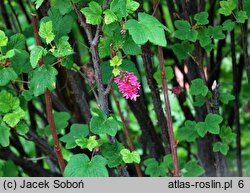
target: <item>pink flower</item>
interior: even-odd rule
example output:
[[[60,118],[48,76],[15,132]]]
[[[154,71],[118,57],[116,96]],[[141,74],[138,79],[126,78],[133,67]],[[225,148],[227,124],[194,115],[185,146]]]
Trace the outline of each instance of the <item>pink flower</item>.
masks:
[[[134,73],[126,71],[122,71],[124,72],[121,72],[120,76],[116,77],[114,80],[114,82],[116,82],[120,91],[122,92],[122,96],[126,98],[126,99],[130,99],[136,101],[136,98],[139,97],[140,82],[139,84],[138,79],[134,74]]]
[[[126,34],[126,29],[122,28],[120,32],[122,34]]]

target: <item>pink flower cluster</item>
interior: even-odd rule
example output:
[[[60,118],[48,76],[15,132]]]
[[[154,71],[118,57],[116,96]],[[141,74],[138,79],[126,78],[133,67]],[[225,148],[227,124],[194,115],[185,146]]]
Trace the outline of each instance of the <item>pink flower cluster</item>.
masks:
[[[121,72],[120,76],[116,77],[114,80],[114,82],[116,82],[120,91],[121,91],[123,95],[121,95],[127,99],[130,99],[136,101],[137,97],[139,97],[140,82],[139,84],[138,79],[134,74],[134,73],[126,71],[122,71],[124,72]]]

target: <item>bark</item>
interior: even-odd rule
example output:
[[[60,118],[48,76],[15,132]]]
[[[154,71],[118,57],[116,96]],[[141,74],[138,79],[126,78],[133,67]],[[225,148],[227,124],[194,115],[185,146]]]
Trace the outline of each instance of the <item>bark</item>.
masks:
[[[16,156],[9,148],[1,148],[0,151],[0,158],[4,160],[12,160],[16,165],[21,166],[25,173],[32,177],[51,177],[60,176],[56,173],[51,173],[50,171],[46,170],[38,164],[36,164],[31,161],[26,160],[21,157]]]
[[[152,59],[152,55],[151,53],[149,44],[147,44],[142,46],[142,55],[143,63],[146,74],[147,82],[149,87],[151,91],[151,95],[154,108],[156,115],[157,120],[158,122],[157,123],[160,128],[162,132],[164,142],[166,147],[165,151],[167,154],[171,152],[169,138],[167,125],[167,121],[162,108],[162,101],[161,103],[159,88],[158,88],[156,80],[153,77],[154,72],[153,68]]]
[[[136,102],[129,100],[128,101],[129,106],[137,120],[140,127],[142,131],[142,144],[144,144],[148,147],[150,151],[150,155],[155,158],[158,159],[163,155],[164,155],[164,148],[163,148],[161,140],[155,131],[154,126],[150,118],[146,108],[144,104],[142,104],[139,98]]]
[[[250,61],[248,53],[248,19],[247,19],[244,24],[239,25],[241,26],[241,46],[243,50],[244,61],[246,68],[247,75],[249,87],[250,85]],[[243,4],[242,0],[238,0],[238,6],[239,10],[242,10],[243,8]]]
[[[238,68],[236,60],[235,40],[235,33],[233,29],[230,34],[231,36],[231,47],[232,59],[233,77],[233,87],[235,99],[234,102],[234,119],[236,134],[236,152],[237,164],[237,168],[238,176],[242,177],[242,167],[241,148],[241,130],[240,126],[239,107],[239,85]]]
[[[4,22],[7,29],[11,29],[12,27],[11,23],[9,19],[8,13],[7,12],[6,7],[4,3],[4,1],[0,1],[0,7],[1,9],[0,10],[3,17]]]
[[[172,117],[171,113],[170,104],[168,93],[168,86],[165,71],[164,57],[163,54],[162,47],[158,46],[158,56],[160,64],[161,74],[162,84],[162,88],[164,96],[165,104],[165,109],[167,116],[168,132],[170,143],[172,157],[173,161],[174,169],[174,176],[177,177],[179,176],[179,163],[177,155],[177,144],[175,141],[173,129]],[[166,136],[166,132],[165,134],[163,129],[162,133],[163,137]]]

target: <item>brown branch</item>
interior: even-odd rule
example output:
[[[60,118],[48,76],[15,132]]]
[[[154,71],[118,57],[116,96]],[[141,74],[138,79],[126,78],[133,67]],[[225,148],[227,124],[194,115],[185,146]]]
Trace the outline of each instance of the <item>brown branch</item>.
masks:
[[[12,27],[8,14],[6,7],[4,3],[4,1],[0,1],[0,10],[2,14],[5,25],[7,29],[12,29]]]
[[[57,173],[53,173],[45,169],[38,164],[36,164],[32,162],[22,158],[23,157],[19,157],[15,154],[8,148],[1,148],[0,151],[0,159],[7,160],[11,160],[17,165],[21,166],[25,173],[26,173],[30,176],[35,177],[49,177],[58,176],[58,174]]]
[[[150,117],[149,118],[149,114],[148,110],[145,105],[141,100],[140,97],[137,101],[127,100],[128,104],[134,115],[137,120],[138,124],[139,124],[142,131],[141,142],[145,150],[147,146],[149,148],[150,156],[151,156],[157,159],[164,155],[164,148],[162,142],[162,141],[155,131],[153,123]]]
[[[78,21],[81,27],[84,29],[88,39],[89,43],[90,45],[93,39],[92,31],[90,25],[87,24],[84,17],[80,11],[78,5],[73,3],[73,6],[78,18]]]
[[[237,164],[237,168],[238,176],[241,177],[242,177],[242,166],[241,147],[241,130],[240,126],[239,107],[239,86],[238,67],[236,61],[235,39],[235,33],[233,29],[230,33],[231,39],[231,49],[232,59],[233,77],[233,87],[235,99],[234,102],[234,119],[236,134],[236,152]]]
[[[18,16],[15,11],[15,10],[12,5],[10,0],[8,0],[8,3],[13,14],[17,23],[19,29],[21,33],[22,31],[22,30],[20,22],[18,18]]]
[[[248,24],[248,20],[246,20],[245,23],[240,25],[241,29],[241,46],[243,50],[244,61],[246,68],[247,75],[249,87],[250,85],[250,60],[248,54],[248,32],[247,28]],[[242,0],[238,0],[238,6],[239,10],[242,10],[243,9],[243,5]]]
[[[63,159],[63,158],[59,142],[56,129],[53,115],[52,111],[53,107],[52,109],[51,91],[47,90],[45,92],[45,97],[47,113],[47,117],[50,127],[50,128],[54,143],[54,147],[56,152],[57,157],[60,168],[62,174],[64,173],[65,163]],[[36,40],[36,44],[40,46],[41,46],[41,40],[38,34],[38,26],[36,16],[35,14],[32,14],[32,24],[34,29],[34,33]],[[39,62],[39,66],[43,66],[43,62],[42,58]]]
[[[166,147],[165,149],[165,153],[167,154],[171,152],[170,144],[169,142],[169,138],[166,125],[167,125],[167,121],[162,108],[162,103],[161,101],[159,89],[156,81],[153,76],[154,73],[153,68],[152,60],[151,56],[152,56],[149,43],[148,43],[142,46],[142,54],[143,64],[145,69],[148,86],[149,86],[151,93],[152,100],[156,116],[158,122],[157,123],[161,130],[163,139],[164,142]]]
[[[168,130],[170,142],[171,150],[174,166],[174,176],[179,176],[179,166],[176,147],[177,145],[174,138],[173,128],[172,121],[171,111],[170,107],[170,103],[168,93],[168,88],[166,76],[165,71],[164,58],[163,54],[162,47],[158,46],[158,55],[160,64],[162,83],[162,88],[164,96],[165,102],[165,109],[167,116],[167,120]]]
[[[111,93],[114,99],[119,115],[125,127],[124,126],[124,131],[129,147],[131,151],[134,151],[135,150],[133,142],[130,136],[130,132],[129,131],[128,126],[122,113],[120,105],[118,100],[117,99],[117,98],[112,88],[111,89]],[[142,173],[140,167],[140,165],[136,163],[134,164],[135,166],[138,177],[142,177]]]
[[[109,93],[112,89],[112,84],[114,79],[114,75],[113,74],[108,83],[108,87],[107,85],[105,92],[104,93],[104,95],[108,95]]]

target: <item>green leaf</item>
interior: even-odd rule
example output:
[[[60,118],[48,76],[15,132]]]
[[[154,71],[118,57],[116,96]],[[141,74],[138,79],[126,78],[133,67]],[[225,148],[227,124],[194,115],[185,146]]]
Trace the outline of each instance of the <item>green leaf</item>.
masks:
[[[110,47],[111,43],[111,39],[106,37],[105,38],[101,37],[98,45],[98,50],[100,58],[103,58],[107,56],[111,56],[111,52]]]
[[[13,49],[21,49],[25,48],[26,40],[25,36],[23,34],[17,33],[13,35],[12,35],[9,40],[7,46],[2,50],[6,50],[7,51]]]
[[[165,156],[164,156],[163,160],[159,165],[159,162],[154,158],[150,158],[144,161],[144,164],[146,167],[145,173],[150,176],[153,177],[167,176],[168,169],[171,169],[173,165],[172,155],[167,155]]]
[[[103,62],[101,65],[101,67],[102,79],[104,84],[108,84],[109,81],[111,76],[112,76],[112,72],[113,68],[110,66],[110,62],[108,60],[107,62]],[[119,69],[125,71],[133,72],[140,82],[140,76],[136,68],[134,63],[133,62],[129,60],[123,59],[121,66],[119,66]]]
[[[16,132],[21,135],[25,135],[29,130],[29,128],[25,121],[21,120],[17,125],[16,128]]]
[[[16,73],[12,67],[6,67],[8,68],[4,68],[0,69],[0,86],[4,86],[8,84],[10,81],[11,80],[16,80],[18,77]]]
[[[3,122],[4,121],[11,127],[15,127],[19,122],[25,115],[25,113],[20,107],[18,108],[13,112],[6,114],[5,115],[3,118]]]
[[[110,9],[117,15],[118,19],[118,21],[121,21],[122,19],[122,17],[126,17],[127,15],[127,11],[126,6],[127,2],[124,0],[113,0],[110,5]]]
[[[228,31],[229,31],[229,32],[233,30],[235,26],[235,21],[234,23],[231,19],[227,19],[229,20],[224,21],[222,25],[223,25],[223,30]]]
[[[198,136],[197,132],[195,128],[196,124],[196,122],[188,120],[186,121],[185,122],[185,126],[180,128],[178,131],[177,136],[179,137],[177,138],[179,141],[183,141],[194,142],[195,140]]]
[[[112,71],[112,73],[116,78],[116,76],[120,75],[120,70],[118,68],[114,68]]]
[[[115,136],[118,130],[119,129],[123,127],[123,126],[120,121],[118,121],[115,117],[111,115],[111,116],[107,118],[106,114],[102,111],[101,110],[93,109],[92,109],[93,117],[91,118],[90,125],[90,130],[95,134],[99,134],[97,135],[104,134],[108,134],[112,136]],[[94,113],[93,111],[94,110]]]
[[[131,36],[131,35],[128,34],[126,37],[125,41],[122,47],[122,49],[126,55],[139,55],[141,53],[141,49],[140,48],[134,41]]]
[[[62,37],[67,35],[71,30],[74,23],[73,17],[69,14],[62,16],[59,11],[59,10],[54,7],[51,7],[48,12],[48,16],[42,18],[41,22],[47,22],[52,21],[53,25],[53,32],[55,36],[55,40],[56,42]]]
[[[86,22],[93,25],[99,25],[102,21],[102,9],[100,5],[96,2],[95,1],[91,1],[88,5],[88,7],[82,8],[81,11],[86,17]]]
[[[88,157],[88,156],[84,154],[76,154],[71,157],[65,169],[64,174],[65,177],[108,177],[108,171],[105,166],[107,164],[107,160],[101,156],[99,155],[94,156],[90,161]]]
[[[67,68],[67,69],[71,69],[74,65],[74,60],[73,55],[69,55],[67,56],[62,58],[61,63],[61,65]]]
[[[114,12],[109,9],[108,9],[104,11],[104,20],[105,24],[109,24],[114,22],[117,21],[118,18],[117,17]]]
[[[110,61],[110,66],[116,67],[114,66],[120,66],[122,64],[122,60],[123,59],[119,58],[117,55],[113,57]]]
[[[137,20],[131,19],[127,21],[125,25],[125,28],[129,30],[129,32],[132,37],[132,38],[135,42],[135,43],[140,45],[144,44],[149,40],[147,31],[145,29],[143,24],[136,21]]]
[[[178,20],[174,22],[175,25],[177,29],[174,33],[174,37],[175,37],[181,40],[187,40],[193,42],[195,42],[197,39],[198,32],[197,31],[192,29],[190,24],[189,23],[189,22],[182,20]]]
[[[14,96],[10,93],[4,90],[0,92],[0,112],[5,113],[7,113],[11,111],[15,110],[19,107],[20,103],[19,99],[18,98]]]
[[[121,150],[124,149],[124,146],[120,143],[116,141],[114,144],[106,143],[105,143],[101,146],[102,154],[108,161],[108,165],[111,169],[112,168],[119,166],[122,162],[122,157],[120,153]]]
[[[199,107],[203,106],[205,103],[205,97],[201,95],[196,95],[195,97],[194,95],[194,100],[195,98],[193,105]]]
[[[64,133],[61,131],[67,127],[69,123],[68,122],[70,119],[70,114],[67,112],[55,112],[57,111],[53,112],[53,113],[55,124],[56,129],[58,133]],[[48,125],[48,132],[46,133],[50,133],[50,130]]]
[[[45,0],[33,0],[31,1],[35,3],[35,8],[38,9],[39,9],[39,8],[42,4],[44,1]]]
[[[219,115],[210,113],[206,116],[205,121],[206,122],[200,122],[196,124],[195,128],[200,136],[203,137],[204,137],[207,132],[209,132],[213,134],[218,134],[220,133],[220,129],[219,125],[223,120],[223,118]]]
[[[199,41],[201,46],[204,48],[205,48],[210,45],[212,44],[211,38],[210,38],[208,29],[207,28],[203,28],[198,30],[198,35],[197,37]],[[210,50],[205,50],[208,51]]]
[[[126,163],[131,163],[135,162],[136,163],[140,163],[140,156],[138,152],[136,151],[129,152],[131,151],[127,149],[122,149],[120,152],[120,153],[122,156],[122,160]]]
[[[200,122],[196,124],[195,128],[197,132],[199,135],[199,136],[204,137],[206,135],[207,131],[206,123],[204,122]]]
[[[225,1],[220,1],[220,6],[219,13],[223,15],[228,16],[232,14],[232,11],[236,8],[236,4],[234,0],[227,0]]]
[[[171,154],[167,154],[169,155],[165,155],[163,158],[163,160],[160,164],[160,167],[163,168],[172,169],[173,167],[173,159]]]
[[[58,73],[56,69],[53,66],[44,64],[40,67],[34,70],[32,78],[30,82],[30,88],[33,89],[34,93],[34,96],[38,96],[42,94],[46,91],[46,89],[52,90],[55,89],[56,76]]]
[[[49,22],[42,22],[39,29],[39,35],[46,40],[47,45],[48,44],[52,42],[54,40],[55,36],[52,30],[52,21],[47,21]]]
[[[0,127],[0,143],[2,147],[6,147],[9,146],[10,142],[9,143],[9,138],[11,134],[10,132],[10,128],[6,126],[6,124],[2,121],[1,120]]]
[[[171,81],[174,77],[174,75],[173,68],[168,66],[165,68],[165,70],[167,81]],[[158,67],[156,72],[155,72],[153,76],[155,80],[156,80],[158,85],[161,86],[162,86],[161,72],[160,67]]]
[[[233,130],[229,127],[222,127],[221,130],[220,134],[219,134],[221,139],[223,143],[229,144],[233,141],[235,140],[236,136],[236,134],[231,131]]]
[[[195,13],[194,20],[196,20],[196,25],[205,25],[209,23],[208,17],[208,15],[209,17],[208,12],[207,12],[203,11],[205,12],[200,12],[196,14]]]
[[[224,155],[227,155],[229,148],[229,146],[225,143],[220,142],[216,142],[214,143],[213,144],[213,151],[216,152],[220,152]]]
[[[62,137],[61,136],[60,141],[65,142],[66,144],[66,149],[71,149],[76,147],[77,146],[76,141],[78,139],[84,138],[85,137],[89,135],[89,130],[87,125],[81,124],[73,124],[70,128],[70,132]]]
[[[63,15],[64,15],[68,13],[72,10],[73,10],[73,7],[70,1],[68,0],[53,0],[53,4],[51,6],[55,7],[55,8],[59,9],[59,10],[62,16]]]
[[[223,27],[219,25],[217,26],[213,26],[215,27],[209,26],[208,29],[209,34],[212,38],[220,40],[225,38],[225,35],[222,30],[223,30]]]
[[[32,94],[33,96],[33,92],[30,90],[23,90],[21,95],[23,96],[26,101],[30,101],[33,97]]]
[[[0,47],[6,46],[8,42],[8,38],[5,34],[4,31],[0,30]]]
[[[100,145],[99,144],[97,140],[96,141],[96,136],[93,136],[89,137],[89,139],[83,138],[79,139],[75,139],[77,140],[75,141],[77,145],[81,147],[82,149],[86,148],[90,151],[94,151],[92,150]]]
[[[202,175],[202,173],[203,175],[205,171],[199,164],[198,165],[196,161],[192,160],[188,162],[187,162],[182,170],[182,173],[184,177],[197,177]]]
[[[15,50],[15,55],[9,60],[12,62],[11,66],[18,75],[20,75],[22,73],[27,73],[31,71],[32,69],[32,67],[30,63],[30,57],[29,53],[24,50]]]
[[[240,11],[236,13],[236,22],[241,23],[245,23],[245,19],[246,21],[248,19],[248,15],[247,15],[246,11]]]
[[[246,11],[248,16],[250,16],[250,1],[248,0],[243,0],[243,10]]]
[[[15,53],[15,50],[13,49],[11,50],[10,50],[6,53],[5,57],[9,59],[13,57],[14,57]]]
[[[19,174],[18,169],[17,167],[12,160],[8,160],[7,162],[6,160],[2,168],[2,170],[4,175],[2,176],[7,177],[18,177],[18,172]]]
[[[188,42],[185,41],[180,43],[175,43],[172,48],[174,53],[178,58],[178,59],[183,60],[187,58],[193,51],[194,50],[194,46]]]
[[[150,158],[144,161],[144,165],[146,166],[145,174],[150,176],[151,177],[155,177],[166,176],[167,171],[159,167],[159,163],[157,162],[155,158]]]
[[[213,134],[218,134],[220,133],[220,129],[219,125],[223,120],[223,119],[220,115],[209,113],[206,117],[205,121],[207,128],[208,131]]]
[[[73,54],[73,50],[71,46],[68,41],[69,39],[69,37],[67,36],[63,36],[63,38],[62,36],[56,44],[56,46],[57,48],[52,52],[55,57],[62,57],[67,56]]]
[[[90,130],[95,134],[99,134],[97,135],[104,134],[108,134],[112,136],[115,136],[119,128],[121,128],[120,124],[114,117],[110,117],[103,119],[102,117],[98,116],[93,116],[90,122]]]
[[[123,50],[125,54],[130,55],[137,55],[141,53],[140,48],[133,40],[130,34],[129,33],[123,34],[121,32],[122,28],[120,24],[116,23],[112,23],[108,25],[104,25],[103,28],[104,35],[101,39],[100,37],[100,42],[98,46],[98,50],[101,58],[105,57],[106,56],[111,56],[112,53],[111,52],[110,45],[112,45],[114,50],[116,51]]]
[[[199,95],[206,96],[208,92],[208,89],[206,85],[204,84],[202,79],[198,78],[199,79],[195,79],[191,81],[190,94],[193,95]]]
[[[220,93],[219,98],[219,99],[222,103],[226,104],[230,103],[228,102],[231,101],[235,99],[234,95],[233,95],[229,93]]]
[[[107,117],[105,113],[105,111],[104,113],[101,109],[97,108],[91,108],[92,115],[94,116],[98,116],[102,118],[102,119],[106,119]]]
[[[130,14],[134,12],[139,8],[140,4],[137,2],[133,0],[126,0],[126,10],[128,14]]]
[[[138,21],[137,21],[133,19],[128,20],[124,26],[129,32],[133,39],[135,43],[140,45],[144,44],[148,41],[152,42],[151,43],[165,47],[167,44],[164,29],[166,29],[156,18],[152,16],[145,13],[140,12],[138,15]]]
[[[36,68],[38,65],[39,60],[43,57],[42,56],[46,54],[46,50],[41,46],[36,46],[35,48],[31,50],[30,57],[30,63],[33,68]]]

